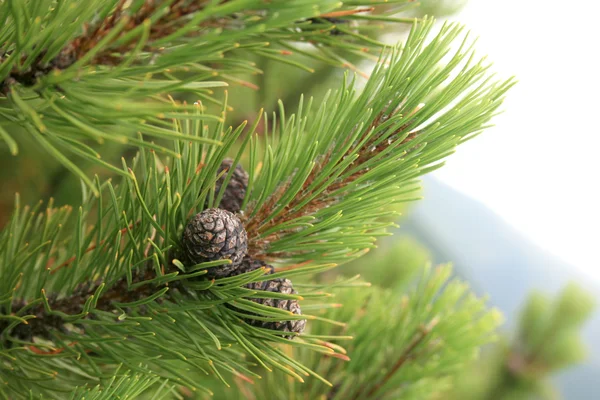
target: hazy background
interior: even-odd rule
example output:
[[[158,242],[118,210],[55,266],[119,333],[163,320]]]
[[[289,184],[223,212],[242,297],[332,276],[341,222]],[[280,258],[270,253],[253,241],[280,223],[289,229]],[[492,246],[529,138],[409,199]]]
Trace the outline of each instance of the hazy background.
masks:
[[[457,155],[449,159],[447,166],[432,175],[461,192],[482,202],[529,239],[568,263],[596,282],[600,282],[600,258],[597,253],[600,242],[600,167],[597,162],[600,142],[600,131],[597,119],[600,111],[599,38],[597,15],[600,5],[595,1],[516,1],[470,0],[466,7],[452,18],[463,22],[479,39],[477,49],[494,61],[494,69],[503,76],[515,75],[519,81],[506,100],[504,114],[495,119],[496,128],[459,148]]]
[[[600,90],[597,17],[600,6],[597,2],[521,1],[471,0],[463,9],[448,19],[461,21],[479,38],[477,50],[494,61],[494,69],[503,77],[515,75],[520,83],[510,91],[504,106],[505,113],[495,118],[496,127],[459,148],[444,167],[425,180],[425,200],[415,205],[401,229],[415,236],[435,254],[436,261],[454,260],[458,269],[480,292],[489,294],[492,303],[500,307],[507,316],[505,330],[510,331],[520,306],[533,288],[553,294],[570,281],[575,281],[593,293],[600,305],[600,258],[597,251],[600,241],[600,168],[597,163],[600,140],[597,118],[600,102],[597,97]],[[563,395],[568,399],[596,399],[600,383],[600,318],[598,312],[582,332],[591,352],[585,364],[563,371],[556,379]]]

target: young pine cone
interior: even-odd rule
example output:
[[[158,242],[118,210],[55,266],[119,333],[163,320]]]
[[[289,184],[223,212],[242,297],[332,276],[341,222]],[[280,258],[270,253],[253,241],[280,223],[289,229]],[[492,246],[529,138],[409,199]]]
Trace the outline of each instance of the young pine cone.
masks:
[[[290,332],[301,333],[305,330],[306,320],[270,321],[260,321],[247,318],[246,322],[251,325],[258,327],[285,332]],[[291,280],[278,278],[257,282],[252,282],[245,285],[246,288],[253,290],[282,293],[285,294],[296,294],[297,292],[293,289]],[[291,299],[274,299],[252,298],[254,302],[268,306],[286,310],[301,316],[301,310],[297,300]],[[270,265],[260,260],[256,260],[247,255],[243,260],[239,267],[232,275],[237,275],[255,270],[261,268],[265,268],[265,275],[269,275],[274,273],[274,268]],[[289,335],[285,337],[292,339],[295,335]]]
[[[182,242],[183,251],[190,262],[196,264],[217,260],[230,259],[232,263],[217,267],[209,268],[206,277],[211,278],[219,278],[231,276],[241,263],[247,251],[247,234],[240,220],[235,215],[228,211],[215,208],[211,208],[195,215],[188,223],[183,233]]]
[[[216,206],[234,213],[240,212],[242,204],[246,195],[249,177],[247,172],[243,168],[241,164],[238,164],[235,168],[222,197],[220,204],[216,204]],[[233,160],[229,158],[224,159],[219,168],[217,174],[219,174],[225,170],[230,171],[233,166]],[[215,183],[215,197],[219,193],[226,177],[229,172],[225,172]]]
[[[290,332],[301,333],[305,330],[306,320],[270,321],[248,320],[246,322],[254,326],[284,332]],[[246,285],[249,289],[288,294],[296,294],[297,292],[293,289],[292,282],[287,279],[278,278],[261,282],[256,282]],[[301,310],[297,300],[293,299],[273,299],[253,298],[251,300],[257,303],[289,311],[297,315],[301,315]],[[290,334],[287,338],[292,338],[295,336]]]

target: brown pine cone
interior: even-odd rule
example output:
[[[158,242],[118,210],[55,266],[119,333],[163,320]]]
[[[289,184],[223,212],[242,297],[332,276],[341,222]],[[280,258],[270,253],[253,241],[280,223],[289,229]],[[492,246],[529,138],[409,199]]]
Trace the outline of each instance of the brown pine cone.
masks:
[[[270,321],[247,320],[248,324],[258,327],[279,331],[301,333],[305,330],[306,320]],[[268,281],[251,283],[246,286],[251,289],[272,292],[287,294],[296,294],[297,292],[293,289],[292,282],[287,279],[277,278]],[[294,314],[301,315],[301,310],[297,300],[291,299],[273,299],[253,298],[252,301],[271,307],[282,309],[290,311]],[[296,335],[290,335],[286,338],[292,338]]]
[[[230,212],[222,209],[212,208],[197,214],[189,221],[184,231],[182,239],[182,247],[189,262],[196,264],[217,260],[230,259],[233,263],[217,267],[209,268],[206,276],[210,278],[219,278],[229,276],[238,268],[247,252],[247,234],[239,218]]]

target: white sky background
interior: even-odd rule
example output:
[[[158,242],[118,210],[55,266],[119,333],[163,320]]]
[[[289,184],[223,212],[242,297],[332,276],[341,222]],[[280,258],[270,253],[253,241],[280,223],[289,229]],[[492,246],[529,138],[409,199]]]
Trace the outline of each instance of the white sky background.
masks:
[[[518,1],[514,0],[470,0],[463,11],[452,18],[465,24],[479,39],[476,49],[495,63],[493,69],[503,77],[516,76],[519,82],[508,95],[503,114],[495,119],[496,127],[464,145],[447,161],[447,165],[433,174],[443,182],[484,203],[538,245],[580,269],[600,283],[600,138],[600,21],[600,2],[588,0],[574,2],[551,0]]]

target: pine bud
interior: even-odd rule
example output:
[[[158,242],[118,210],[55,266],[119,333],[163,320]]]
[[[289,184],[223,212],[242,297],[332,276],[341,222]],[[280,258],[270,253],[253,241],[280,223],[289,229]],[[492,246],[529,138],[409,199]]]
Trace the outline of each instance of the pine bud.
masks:
[[[232,260],[231,264],[208,269],[207,278],[219,278],[229,276],[235,271],[242,262],[247,250],[247,234],[239,218],[230,212],[223,209],[211,208],[195,215],[188,223],[184,231],[182,239],[182,246],[186,256],[191,263],[198,264],[204,262],[227,259]]]
[[[241,164],[238,164],[235,168],[225,190],[220,203],[216,206],[234,213],[238,213],[241,209],[246,193],[249,177],[247,172],[243,168]],[[225,158],[218,169],[218,174],[226,170],[229,171],[233,166],[233,160],[230,158]],[[229,172],[225,172],[215,183],[215,196],[219,193],[226,177]]]

